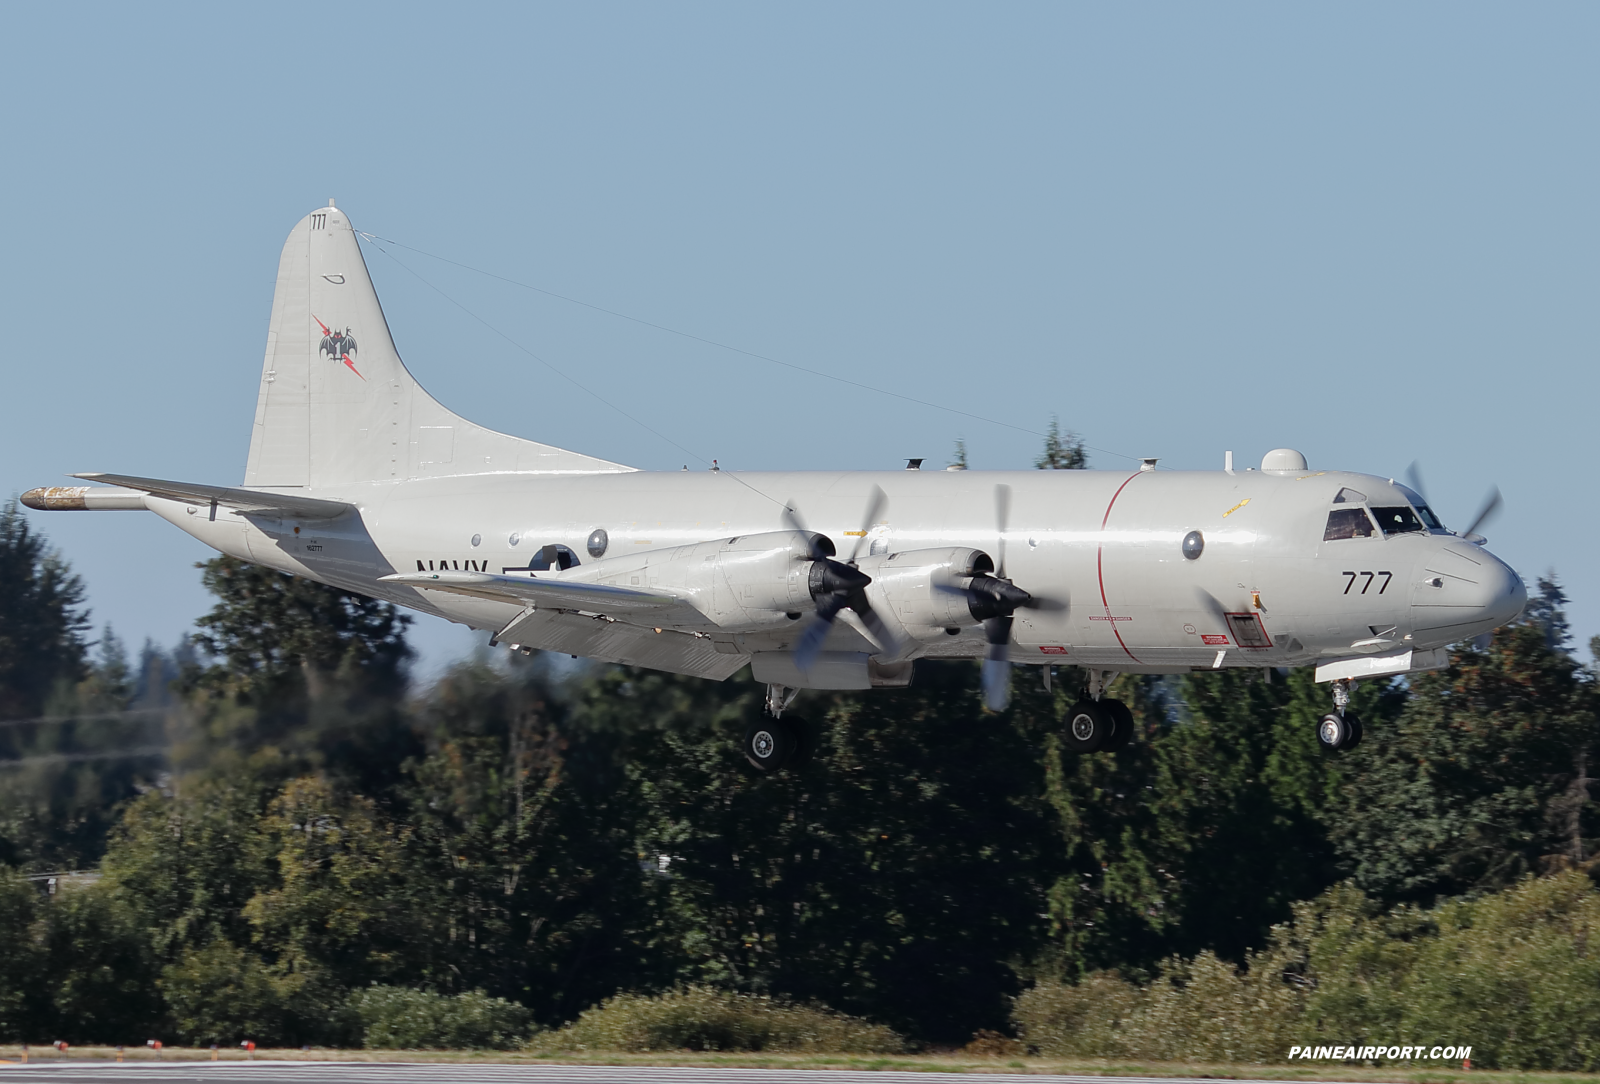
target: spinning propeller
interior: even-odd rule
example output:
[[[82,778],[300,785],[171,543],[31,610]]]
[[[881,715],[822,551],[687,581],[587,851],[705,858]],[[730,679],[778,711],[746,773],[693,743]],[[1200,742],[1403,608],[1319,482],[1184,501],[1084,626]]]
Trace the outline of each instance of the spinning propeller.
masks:
[[[1477,531],[1484,526],[1499,512],[1503,502],[1501,494],[1497,486],[1492,486],[1475,517],[1464,531],[1456,532],[1461,537],[1470,542],[1481,543],[1486,541]],[[1418,462],[1414,461],[1406,470],[1407,484],[1432,507],[1422,483]]]
[[[985,703],[993,711],[1004,711],[1009,701],[1010,660],[1009,651],[1015,611],[1020,608],[1041,609],[1064,609],[1064,603],[1036,596],[1012,583],[1005,575],[1006,532],[1009,518],[1011,491],[1009,486],[1002,484],[995,488],[997,540],[994,572],[979,569],[964,588],[943,588],[966,596],[969,612],[983,625],[987,646],[982,676]]]
[[[793,505],[784,507],[784,517],[791,527],[811,538],[809,590],[817,605],[815,618],[803,633],[793,652],[800,671],[808,671],[815,662],[838,614],[847,607],[857,614],[869,632],[888,655],[899,654],[901,642],[871,607],[865,591],[872,579],[854,566],[861,544],[872,524],[879,519],[888,500],[881,487],[874,486],[869,498],[861,530],[855,534],[855,544],[848,559],[843,562],[834,559],[834,549],[826,537],[809,532]]]

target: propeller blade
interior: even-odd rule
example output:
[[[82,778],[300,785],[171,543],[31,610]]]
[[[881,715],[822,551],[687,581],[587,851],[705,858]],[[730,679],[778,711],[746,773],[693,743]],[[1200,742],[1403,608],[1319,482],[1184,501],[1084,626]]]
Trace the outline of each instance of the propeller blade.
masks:
[[[900,654],[904,646],[900,638],[882,619],[871,606],[864,590],[852,593],[848,605],[860,618],[873,637],[882,646],[884,653],[892,657]]]
[[[880,486],[874,485],[869,495],[868,503],[860,531],[855,535],[855,544],[846,563],[854,564],[861,546],[872,525],[880,519],[887,502],[887,496]]]
[[[997,536],[996,569],[995,575],[1003,580],[1005,576],[1005,541],[1011,501],[1011,487],[1000,483],[995,489]]]
[[[986,619],[983,623],[988,644],[982,672],[982,681],[985,704],[992,710],[997,712],[1004,711],[1008,705],[1010,688],[1010,668],[1009,649],[1013,618],[1009,616],[997,616]]]
[[[789,502],[783,508],[782,517],[786,526],[807,536],[808,540],[808,559],[815,561],[833,556],[832,542],[824,536],[810,531],[793,502]]]
[[[1498,511],[1503,503],[1502,498],[1497,486],[1492,486],[1485,502],[1468,528],[1461,535],[1468,538],[1478,534],[1479,528],[1485,525]]]
[[[1425,503],[1431,504],[1422,480],[1419,461],[1413,461],[1406,470],[1406,478],[1408,486],[1422,497]]]
[[[794,650],[796,665],[803,672],[808,671],[815,662],[830,631],[839,611],[844,605],[844,600],[836,596],[827,596],[819,603],[816,616],[803,633]]]

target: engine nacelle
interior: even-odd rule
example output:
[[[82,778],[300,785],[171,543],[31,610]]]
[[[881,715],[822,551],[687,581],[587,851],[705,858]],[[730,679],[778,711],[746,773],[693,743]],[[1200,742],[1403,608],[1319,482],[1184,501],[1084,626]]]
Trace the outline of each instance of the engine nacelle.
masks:
[[[686,599],[707,618],[709,628],[755,630],[789,623],[788,614],[811,614],[815,608],[810,581],[815,554],[833,555],[834,547],[826,537],[796,530],[746,535],[660,550],[602,561],[586,567],[593,571],[582,577],[592,582],[665,591]]]
[[[919,640],[931,640],[943,635],[943,629],[976,625],[967,597],[962,590],[976,574],[993,572],[993,560],[981,550],[966,548],[911,550],[859,559],[857,566],[874,580],[866,590],[875,610],[887,621],[896,622],[907,636]]]

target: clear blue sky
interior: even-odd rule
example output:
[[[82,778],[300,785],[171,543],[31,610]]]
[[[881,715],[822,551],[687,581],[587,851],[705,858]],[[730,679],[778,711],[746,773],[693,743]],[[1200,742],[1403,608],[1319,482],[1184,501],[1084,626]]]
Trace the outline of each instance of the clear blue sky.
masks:
[[[1301,448],[1313,464],[1397,475],[1418,458],[1445,521],[1464,525],[1492,482],[1507,498],[1490,543],[1529,578],[1555,568],[1570,591],[1580,640],[1600,631],[1593,460],[1600,6],[1571,4],[729,5],[9,5],[0,11],[4,365],[0,484],[7,494],[94,469],[236,485],[242,477],[278,252],[293,222],[332,195],[360,229],[569,296],[784,360],[1014,423],[1027,433],[872,394],[640,326],[401,251],[367,254],[402,354],[423,384],[454,410],[499,429],[650,468],[888,467],[916,454],[942,466],[960,436],[976,468],[1029,466],[1053,412],[1097,449],[1211,469],[1230,447],[1244,464],[1279,444]],[[89,585],[95,621],[171,644],[208,605],[192,565],[209,552],[151,515],[35,514]],[[469,318],[438,290],[676,443],[642,429]],[[466,639],[432,623],[417,632],[430,660],[463,649]],[[1097,450],[1094,466],[1129,462]]]

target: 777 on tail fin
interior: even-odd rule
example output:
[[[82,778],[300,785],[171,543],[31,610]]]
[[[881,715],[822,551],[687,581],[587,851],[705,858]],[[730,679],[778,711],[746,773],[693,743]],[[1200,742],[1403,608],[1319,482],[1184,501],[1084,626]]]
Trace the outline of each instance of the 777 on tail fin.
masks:
[[[399,358],[348,217],[330,203],[297,223],[282,250],[245,476],[238,487],[113,474],[76,474],[96,485],[32,490],[22,500],[32,509],[147,509],[223,553],[483,629],[513,650],[547,650],[723,681],[745,669],[768,687],[765,711],[746,728],[744,754],[759,771],[781,769],[801,739],[789,705],[798,690],[896,688],[912,681],[916,659],[982,659],[988,707],[1005,709],[1014,665],[1079,667],[1088,680],[1066,717],[1063,741],[1081,754],[1119,748],[1133,736],[1131,713],[1104,691],[1116,673],[1175,673],[1198,669],[1317,666],[1317,680],[1332,682],[1332,709],[1316,725],[1325,746],[1347,749],[1361,739],[1361,722],[1345,710],[1352,681],[1443,666],[1446,646],[1514,620],[1527,601],[1523,581],[1474,534],[1449,532],[1415,490],[1375,476],[1309,469],[1298,451],[1273,449],[1256,469],[1208,471],[1069,471],[651,472],[488,430],[453,414],[422,390]]]

